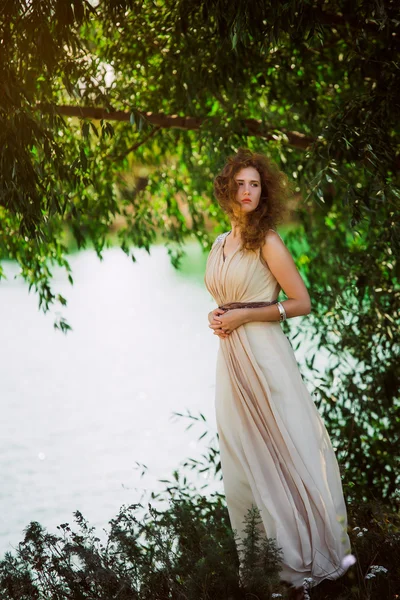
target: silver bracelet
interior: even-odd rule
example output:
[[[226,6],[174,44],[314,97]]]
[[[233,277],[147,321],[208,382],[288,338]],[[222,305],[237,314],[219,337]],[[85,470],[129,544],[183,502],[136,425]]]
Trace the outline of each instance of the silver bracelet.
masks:
[[[280,315],[280,322],[285,321],[287,318],[286,312],[281,302],[277,302],[276,304],[278,308]]]

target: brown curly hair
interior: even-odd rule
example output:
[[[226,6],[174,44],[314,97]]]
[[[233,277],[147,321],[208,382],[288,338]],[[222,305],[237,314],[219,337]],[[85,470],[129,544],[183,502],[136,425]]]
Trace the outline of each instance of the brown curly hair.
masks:
[[[241,231],[242,247],[246,250],[255,250],[263,246],[267,231],[276,227],[278,223],[282,221],[286,209],[285,202],[292,191],[287,176],[278,169],[277,165],[261,154],[256,153],[244,148],[239,148],[236,154],[228,158],[227,162],[220,173],[214,180],[214,194],[219,204]],[[238,186],[235,180],[235,174],[245,167],[253,167],[259,172],[261,184],[261,194],[259,203],[256,209],[245,214],[236,199]]]

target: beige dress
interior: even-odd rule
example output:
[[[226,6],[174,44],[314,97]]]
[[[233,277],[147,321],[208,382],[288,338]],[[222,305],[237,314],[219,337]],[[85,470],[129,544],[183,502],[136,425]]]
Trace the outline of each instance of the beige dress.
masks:
[[[315,585],[326,578],[335,579],[345,572],[340,565],[342,558],[350,551],[346,509],[337,461],[327,430],[301,377],[293,350],[278,321],[272,322],[251,322],[237,328],[226,339],[220,339],[216,372],[216,414],[224,488],[232,529],[236,531],[239,541],[244,535],[244,518],[251,505],[258,507],[266,535],[274,538],[283,552],[281,579],[297,586],[303,583],[304,578],[312,577]],[[207,260],[205,283],[216,303],[270,301],[277,298],[280,286],[260,254],[238,249],[225,259],[223,250],[226,232],[216,239]]]

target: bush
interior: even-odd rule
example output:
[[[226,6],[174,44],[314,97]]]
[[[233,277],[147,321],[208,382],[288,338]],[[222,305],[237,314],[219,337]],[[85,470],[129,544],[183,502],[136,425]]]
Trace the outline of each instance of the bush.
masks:
[[[195,494],[188,498],[183,488],[181,493],[171,493],[167,507],[160,509],[149,504],[146,511],[141,503],[121,508],[118,515],[111,521],[106,543],[102,543],[79,511],[73,513],[79,530],[74,532],[68,523],[61,524],[57,535],[46,532],[39,523],[33,522],[26,528],[24,540],[19,544],[15,556],[8,551],[0,564],[0,592],[2,600],[122,600],[232,600],[286,598],[288,591],[279,581],[279,562],[281,554],[274,541],[260,537],[258,525],[260,518],[255,508],[246,515],[246,538],[243,544],[244,560],[240,575],[234,535],[230,528],[226,506],[220,494],[206,496]],[[400,590],[400,518],[377,505],[354,505],[349,512],[351,527],[352,551],[358,562],[341,579],[321,583],[310,591],[311,600],[387,600]]]

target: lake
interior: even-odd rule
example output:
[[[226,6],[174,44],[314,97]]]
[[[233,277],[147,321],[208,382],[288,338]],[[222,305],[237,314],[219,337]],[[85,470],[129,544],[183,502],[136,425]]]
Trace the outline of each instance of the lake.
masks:
[[[173,412],[204,413],[211,431],[215,431],[214,400],[215,363],[219,340],[208,327],[207,313],[216,306],[202,283],[206,258],[196,244],[189,244],[181,272],[173,269],[164,246],[155,246],[149,255],[144,251],[137,251],[135,264],[118,248],[107,249],[101,262],[92,249],[70,256],[75,285],[71,287],[63,270],[55,271],[53,289],[67,298],[68,306],[61,311],[74,330],[65,335],[53,329],[54,315],[38,311],[38,299],[20,279],[13,279],[19,268],[13,263],[4,264],[8,280],[1,282],[0,302],[2,342],[0,350],[2,411],[1,440],[0,553],[10,550],[23,538],[23,529],[34,519],[51,531],[64,521],[73,524],[73,511],[80,510],[91,525],[101,529],[116,515],[121,505],[138,502],[144,490],[159,490],[165,486],[157,480],[168,478],[185,458],[198,456],[204,446],[197,440],[204,428],[185,430],[189,420],[172,418]],[[136,461],[149,467],[142,479]]]

